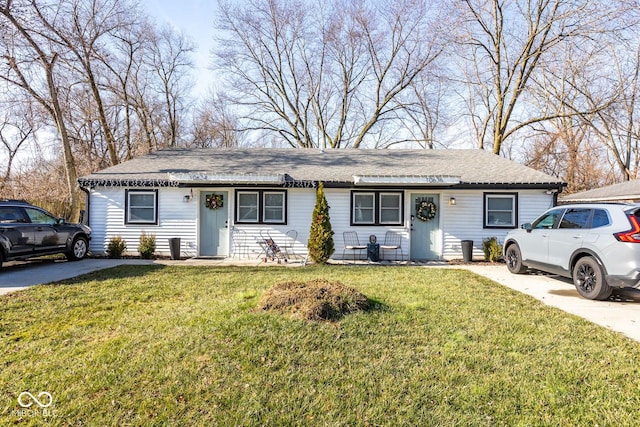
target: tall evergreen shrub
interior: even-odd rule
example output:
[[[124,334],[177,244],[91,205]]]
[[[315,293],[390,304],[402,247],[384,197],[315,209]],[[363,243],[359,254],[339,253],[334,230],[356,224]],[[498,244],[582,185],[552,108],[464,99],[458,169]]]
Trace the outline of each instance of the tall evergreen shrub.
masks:
[[[324,264],[331,256],[334,252],[334,247],[333,234],[329,214],[329,208],[325,196],[322,182],[320,182],[316,194],[316,201],[312,216],[310,235],[308,243],[309,258],[314,262]]]

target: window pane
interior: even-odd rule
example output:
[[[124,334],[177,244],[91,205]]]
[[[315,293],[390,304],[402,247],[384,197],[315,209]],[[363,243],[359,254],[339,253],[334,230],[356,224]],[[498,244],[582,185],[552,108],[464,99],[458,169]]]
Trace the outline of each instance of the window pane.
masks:
[[[374,223],[374,194],[354,194],[354,223]]]
[[[238,221],[245,222],[258,222],[258,193],[238,193]]]
[[[49,224],[53,225],[57,222],[56,218],[38,210],[29,208],[25,208],[26,211],[32,223],[41,224]]]
[[[598,209],[594,210],[594,214],[592,222],[592,228],[594,228],[606,226],[610,224],[609,218],[606,211]]]
[[[239,218],[237,218],[241,221],[251,221],[256,222],[258,219],[258,212],[257,208],[253,207],[239,207],[238,211],[239,213]]]
[[[490,212],[488,225],[492,225],[505,226],[513,225],[512,217],[511,213],[507,212]]]
[[[390,208],[399,209],[400,207],[400,195],[394,194],[395,195],[386,194],[382,194],[380,197],[381,208]]]
[[[549,229],[554,228],[559,221],[561,216],[565,209],[556,209],[551,211],[545,215],[534,222],[532,227],[536,229]]]
[[[134,194],[130,193],[130,197],[129,202],[131,207],[153,207],[155,202],[155,194]]]
[[[489,197],[487,201],[488,210],[490,211],[495,210],[510,211],[512,210],[513,200],[511,197],[506,198],[504,197]]]
[[[401,210],[400,205],[401,197],[397,194],[380,194],[380,223],[400,223],[401,221],[400,214]]]
[[[565,214],[561,221],[559,228],[564,228],[562,229],[571,228],[571,229],[580,228],[578,229],[586,228],[591,213],[591,209],[568,209]]]
[[[154,208],[131,208],[130,211],[129,221],[134,222],[154,222]]]
[[[263,196],[264,198],[264,216],[263,220],[266,222],[284,222],[284,199],[285,201],[284,193],[279,192],[277,193],[267,193],[265,192]]]

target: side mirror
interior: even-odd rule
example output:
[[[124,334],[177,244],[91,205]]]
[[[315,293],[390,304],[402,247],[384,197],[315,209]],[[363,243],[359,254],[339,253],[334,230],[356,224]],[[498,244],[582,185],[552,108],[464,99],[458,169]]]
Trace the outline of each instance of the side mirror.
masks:
[[[63,218],[57,218],[56,223],[56,225],[60,225],[65,223],[65,219]]]
[[[527,232],[531,232],[532,228],[532,224],[530,223],[525,223],[523,224],[522,224],[521,228],[527,231]]]

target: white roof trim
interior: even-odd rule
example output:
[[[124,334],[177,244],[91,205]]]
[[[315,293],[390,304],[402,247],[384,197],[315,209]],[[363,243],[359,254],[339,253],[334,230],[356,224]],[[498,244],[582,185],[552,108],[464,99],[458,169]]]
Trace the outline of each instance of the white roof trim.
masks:
[[[184,183],[213,183],[236,184],[275,184],[280,185],[284,183],[285,179],[283,174],[266,175],[240,174],[219,174],[203,172],[189,172],[187,173],[168,173],[169,177],[169,181],[176,181]]]
[[[437,185],[445,186],[460,184],[460,176],[434,175],[409,176],[405,175],[382,176],[368,175],[353,175],[355,185],[414,185],[418,186],[422,185],[439,186]]]

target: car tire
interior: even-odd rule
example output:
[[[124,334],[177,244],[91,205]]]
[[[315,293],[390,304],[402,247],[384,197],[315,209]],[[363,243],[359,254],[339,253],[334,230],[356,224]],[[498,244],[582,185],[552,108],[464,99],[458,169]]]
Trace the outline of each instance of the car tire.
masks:
[[[527,268],[522,262],[522,257],[521,252],[517,244],[513,243],[506,248],[505,255],[505,259],[507,267],[510,272],[514,274],[522,274],[526,272]]]
[[[73,241],[70,250],[67,254],[67,258],[72,261],[80,260],[84,258],[87,254],[88,250],[88,241],[85,237],[81,236],[76,236]]]
[[[588,299],[593,300],[604,300],[608,299],[612,292],[612,288],[606,283],[604,270],[598,261],[594,257],[586,256],[577,261],[573,269],[572,275],[574,284],[579,294]]]

